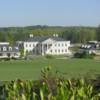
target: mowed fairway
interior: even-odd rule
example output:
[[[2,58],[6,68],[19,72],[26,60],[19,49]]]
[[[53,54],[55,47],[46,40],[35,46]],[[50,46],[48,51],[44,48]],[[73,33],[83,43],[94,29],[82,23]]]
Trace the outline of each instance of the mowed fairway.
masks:
[[[27,80],[31,79],[36,80],[40,78],[41,78],[41,69],[48,66],[51,66],[53,71],[57,71],[56,70],[61,73],[63,73],[61,74],[67,77],[73,77],[86,76],[88,77],[89,75],[100,74],[100,61],[85,59],[48,59],[44,58],[40,59],[38,58],[36,59],[35,59],[31,61],[7,61],[3,62],[5,61],[0,62],[0,80],[8,80],[23,79]]]

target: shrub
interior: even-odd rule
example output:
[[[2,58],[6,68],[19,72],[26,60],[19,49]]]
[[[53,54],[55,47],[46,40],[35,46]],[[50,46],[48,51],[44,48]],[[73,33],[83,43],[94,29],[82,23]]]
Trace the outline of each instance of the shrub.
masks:
[[[8,61],[11,59],[9,58],[4,58],[1,60]]]
[[[55,58],[51,55],[46,55],[45,57],[48,59],[52,59]]]
[[[92,59],[96,56],[95,55],[94,53],[90,54],[89,54],[85,52],[81,53],[75,53],[74,56],[76,58],[88,58]]]

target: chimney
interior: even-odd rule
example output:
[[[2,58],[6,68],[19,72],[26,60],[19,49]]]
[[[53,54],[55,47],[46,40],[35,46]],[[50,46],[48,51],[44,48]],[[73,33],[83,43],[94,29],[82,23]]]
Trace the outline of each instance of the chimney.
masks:
[[[53,34],[53,37],[58,37],[58,34]]]
[[[54,34],[56,35],[57,38],[58,36],[58,34]]]
[[[32,38],[33,38],[33,34],[30,34],[29,37]]]
[[[55,34],[53,34],[53,37],[55,37]]]

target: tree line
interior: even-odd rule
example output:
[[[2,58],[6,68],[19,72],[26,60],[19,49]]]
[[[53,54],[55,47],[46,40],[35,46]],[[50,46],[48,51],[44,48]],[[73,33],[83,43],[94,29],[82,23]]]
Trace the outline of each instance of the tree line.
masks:
[[[29,37],[29,34],[33,34],[35,36],[47,36],[45,35],[53,36],[53,34],[57,34],[60,36],[58,37],[63,37],[64,39],[69,40],[73,43],[84,43],[91,40],[99,40],[100,42],[100,24],[99,27],[83,27],[79,26],[75,27],[69,27],[53,26],[42,26],[38,25],[36,26],[20,27],[12,27],[0,28],[0,41],[7,41],[13,44],[16,41],[20,40],[24,40]]]

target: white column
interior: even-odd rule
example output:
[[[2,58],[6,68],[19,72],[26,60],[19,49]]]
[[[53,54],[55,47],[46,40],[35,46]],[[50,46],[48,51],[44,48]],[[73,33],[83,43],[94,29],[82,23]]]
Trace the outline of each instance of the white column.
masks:
[[[47,45],[47,51],[48,49],[48,43]]]
[[[42,55],[44,55],[44,47],[42,43]]]

